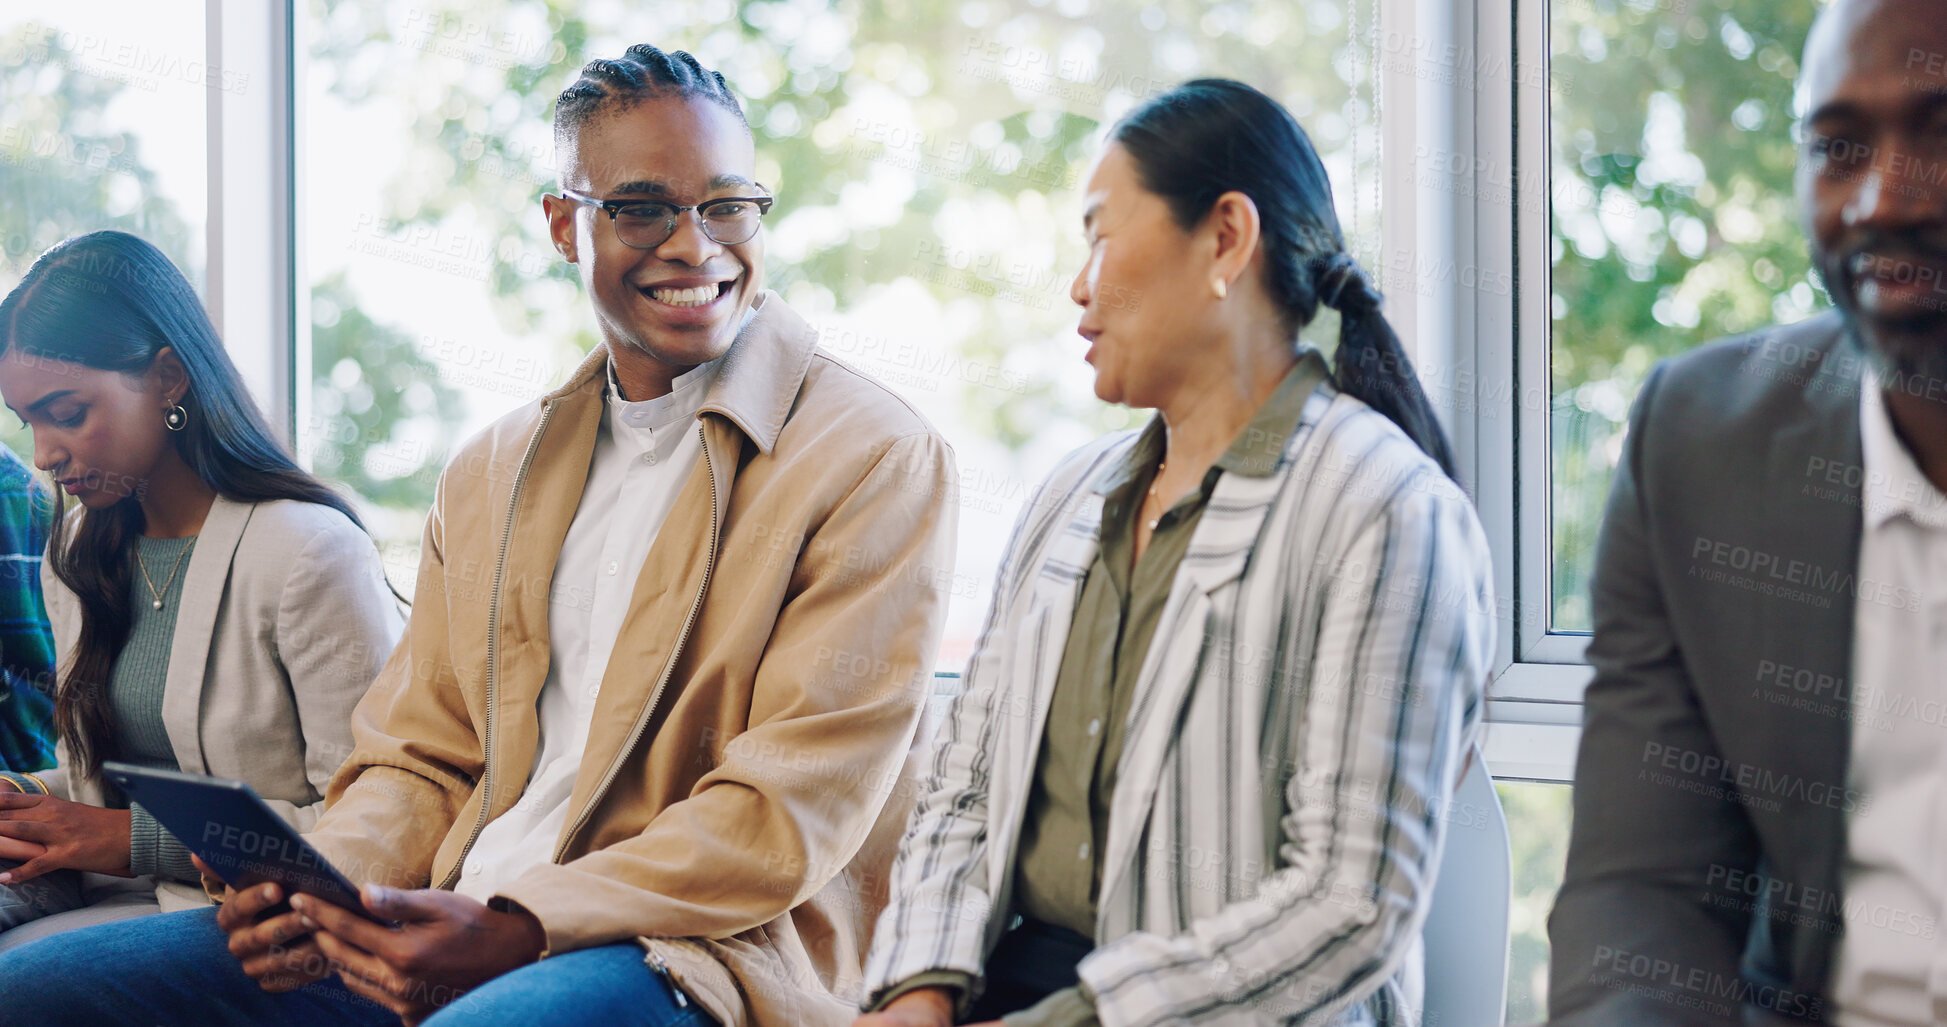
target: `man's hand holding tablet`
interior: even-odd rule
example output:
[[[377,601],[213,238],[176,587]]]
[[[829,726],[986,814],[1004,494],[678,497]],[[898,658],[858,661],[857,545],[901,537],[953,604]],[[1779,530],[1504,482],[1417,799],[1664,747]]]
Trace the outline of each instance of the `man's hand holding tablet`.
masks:
[[[350,990],[392,1010],[412,1027],[478,985],[538,959],[546,945],[545,932],[537,918],[517,905],[503,913],[466,896],[439,889],[396,889],[367,884],[360,894],[370,917],[360,916],[309,895],[294,896],[292,903],[305,925],[315,930],[314,941]],[[396,923],[395,927],[380,926],[374,918]]]
[[[328,976],[336,969],[323,954],[304,915],[293,909],[265,914],[284,905],[287,897],[282,887],[272,882],[247,887],[242,893],[227,885],[217,913],[217,924],[229,936],[229,950],[239,961],[244,971],[266,991],[282,993]],[[198,857],[191,857],[206,877],[220,877]]]
[[[337,973],[350,990],[395,1011],[410,1026],[481,983],[537,960],[546,946],[545,930],[525,909],[495,910],[477,900],[440,889],[357,888],[245,785],[235,781],[105,763],[106,775],[189,847],[201,873],[226,885],[217,920],[244,972],[268,992],[288,991]]]

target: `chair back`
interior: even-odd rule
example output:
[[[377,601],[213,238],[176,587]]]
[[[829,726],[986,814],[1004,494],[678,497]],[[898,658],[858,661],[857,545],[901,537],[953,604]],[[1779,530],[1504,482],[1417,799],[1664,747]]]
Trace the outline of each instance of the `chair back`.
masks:
[[[1509,918],[1511,891],[1511,851],[1505,814],[1481,755],[1476,751],[1448,809],[1446,840],[1423,933],[1426,978],[1422,1027],[1497,1027],[1504,1022],[1509,954]]]

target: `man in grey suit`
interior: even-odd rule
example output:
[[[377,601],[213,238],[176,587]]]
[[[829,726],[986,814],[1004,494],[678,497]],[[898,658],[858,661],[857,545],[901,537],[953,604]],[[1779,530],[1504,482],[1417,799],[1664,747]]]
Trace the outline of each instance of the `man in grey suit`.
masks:
[[[1807,43],[1800,87],[1807,102],[1797,186],[1805,227],[1836,312],[1716,343],[1656,368],[1638,398],[1602,530],[1592,590],[1595,628],[1566,879],[1551,918],[1551,1014],[1556,1025],[1827,1023],[1850,1027],[1947,1023],[1947,953],[1938,926],[1947,883],[1947,312],[1947,19],[1938,0],[1837,0],[1818,20]]]

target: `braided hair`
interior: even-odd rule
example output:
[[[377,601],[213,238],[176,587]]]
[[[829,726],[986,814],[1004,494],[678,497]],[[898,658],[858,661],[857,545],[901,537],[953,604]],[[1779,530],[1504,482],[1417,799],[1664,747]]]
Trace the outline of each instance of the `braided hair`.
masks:
[[[707,100],[733,113],[743,125],[749,126],[740,104],[730,90],[722,74],[703,67],[692,55],[684,51],[666,52],[648,43],[629,46],[620,59],[593,59],[583,66],[579,79],[558,96],[553,123],[558,148],[572,141],[579,129],[600,112],[626,110],[645,99],[668,96]]]
[[[1254,88],[1230,79],[1194,79],[1147,101],[1119,120],[1108,136],[1132,157],[1140,183],[1170,206],[1173,220],[1187,232],[1201,223],[1220,196],[1233,190],[1247,195],[1260,211],[1269,293],[1285,315],[1293,332],[1312,321],[1322,304],[1341,313],[1341,330],[1334,370],[1337,387],[1390,418],[1451,477],[1456,472],[1451,447],[1397,337],[1381,310],[1381,294],[1346,249],[1324,166],[1306,133],[1283,106]]]

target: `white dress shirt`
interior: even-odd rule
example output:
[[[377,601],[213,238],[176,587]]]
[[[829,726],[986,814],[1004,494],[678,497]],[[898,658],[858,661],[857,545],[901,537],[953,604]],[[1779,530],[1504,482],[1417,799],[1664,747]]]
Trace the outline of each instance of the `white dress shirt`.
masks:
[[[485,826],[468,856],[454,891],[484,902],[528,868],[550,862],[570,814],[569,803],[588,738],[599,689],[643,563],[674,502],[703,454],[696,416],[722,358],[676,377],[669,395],[645,401],[623,401],[611,364],[606,406],[583,495],[562,546],[553,577],[549,604],[550,663],[538,702],[540,740],[525,791],[518,803]]]
[[[1845,1027],[1919,1027],[1947,1022],[1947,950],[1940,935],[1940,918],[1947,887],[1947,678],[1947,498],[1928,481],[1896,434],[1874,377],[1869,374],[1862,392],[1863,518],[1854,618],[1850,784],[1864,800],[1850,817],[1848,850],[1842,870],[1843,928],[1832,979],[1833,1023]]]

